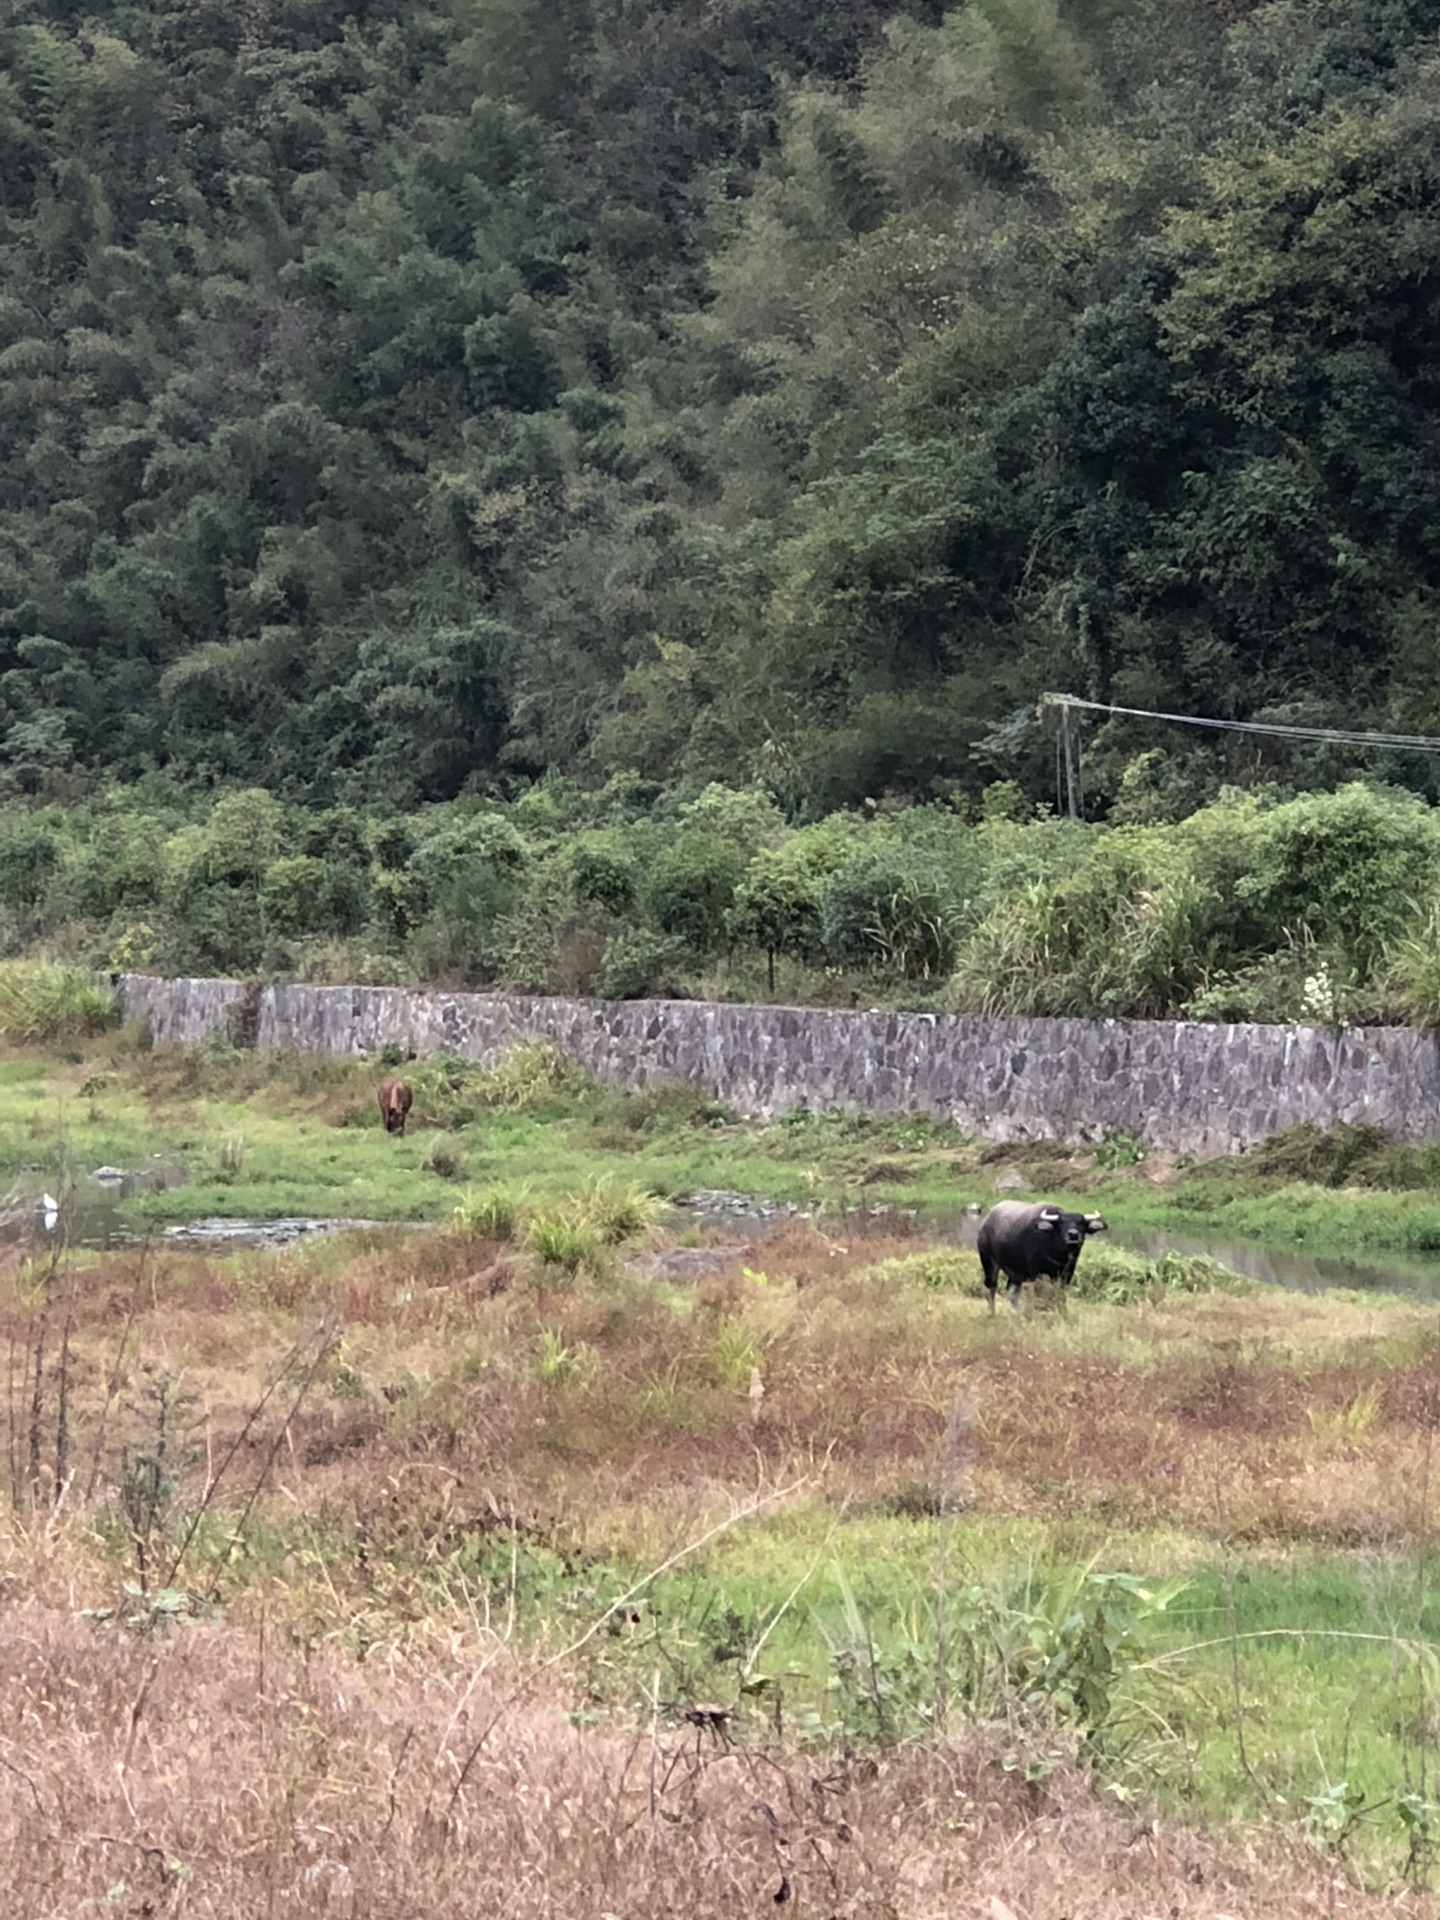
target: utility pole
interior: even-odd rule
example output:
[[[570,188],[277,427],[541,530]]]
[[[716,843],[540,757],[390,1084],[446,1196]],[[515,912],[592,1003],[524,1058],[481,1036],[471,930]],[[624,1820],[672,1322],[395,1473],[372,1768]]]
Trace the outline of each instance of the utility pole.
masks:
[[[1056,804],[1073,820],[1084,819],[1084,809],[1077,707],[1068,696],[1047,693],[1040,698],[1039,711],[1043,722],[1057,731],[1056,772]]]

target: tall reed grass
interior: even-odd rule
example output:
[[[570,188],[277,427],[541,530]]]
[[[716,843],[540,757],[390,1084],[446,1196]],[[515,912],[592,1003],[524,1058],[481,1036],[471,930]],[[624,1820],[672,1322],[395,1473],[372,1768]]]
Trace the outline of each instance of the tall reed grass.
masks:
[[[22,960],[0,963],[0,1039],[14,1044],[62,1039],[97,1033],[118,1022],[118,1004],[114,991],[83,970],[41,960]]]

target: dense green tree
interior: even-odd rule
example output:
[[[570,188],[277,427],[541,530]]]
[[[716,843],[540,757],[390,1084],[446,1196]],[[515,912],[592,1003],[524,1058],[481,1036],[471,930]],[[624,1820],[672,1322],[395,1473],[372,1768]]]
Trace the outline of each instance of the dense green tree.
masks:
[[[1014,779],[1030,804],[1053,797],[1053,743],[1032,723],[1036,695],[1053,688],[1139,707],[1400,728],[1439,728],[1437,16],[1431,1],[977,0],[896,8],[883,0],[442,0],[213,5],[213,0],[15,0],[0,27],[0,782],[41,802],[161,773],[194,799],[260,787],[286,805],[403,808],[515,793],[555,768],[580,781],[762,782],[792,820],[874,800],[967,796]],[[1334,785],[1359,767],[1425,788],[1427,764],[1347,749],[1189,752],[1121,717],[1089,737],[1087,799],[1138,819],[1171,816],[1236,779]],[[267,861],[322,859],[329,891],[311,930],[359,928],[371,911],[368,861],[285,843]],[[393,936],[450,912],[409,857],[378,863]],[[164,886],[217,888],[261,941],[263,879],[219,876],[199,851]]]

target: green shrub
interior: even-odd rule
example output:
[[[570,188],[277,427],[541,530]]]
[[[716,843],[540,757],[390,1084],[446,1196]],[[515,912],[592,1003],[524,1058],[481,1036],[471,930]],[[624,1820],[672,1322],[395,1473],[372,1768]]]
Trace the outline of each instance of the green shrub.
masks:
[[[631,1183],[622,1191],[614,1191],[606,1180],[602,1179],[576,1203],[579,1217],[595,1231],[605,1246],[617,1246],[651,1231],[658,1224],[664,1209],[664,1201],[659,1195],[637,1183]]]
[[[1273,1135],[1237,1164],[1248,1174],[1336,1189],[1357,1187],[1394,1191],[1418,1191],[1440,1187],[1440,1142],[1397,1142],[1381,1128],[1367,1123],[1343,1123],[1326,1131],[1306,1122]],[[1218,1168],[1223,1178],[1225,1164]]]
[[[599,999],[620,1000],[673,996],[677,991],[677,981],[687,951],[683,940],[640,926],[621,927],[607,942],[602,960],[591,984]]]
[[[938,1291],[972,1291],[979,1284],[980,1270],[977,1256],[969,1250],[941,1247],[883,1260],[873,1271],[876,1276],[891,1281],[913,1283]]]
[[[1170,1251],[1153,1260],[1115,1247],[1089,1246],[1082,1255],[1069,1291],[1078,1299],[1121,1305],[1173,1295],[1221,1292],[1233,1295],[1249,1295],[1257,1290],[1256,1284],[1235,1274],[1207,1256],[1188,1256]]]
[[[1168,836],[1127,828],[1099,843],[1081,869],[1060,879],[1031,882],[996,903],[960,946],[951,983],[953,1004],[961,1011],[1076,1017],[1156,1017],[1176,1012],[1213,973],[1222,947],[1223,901],[1189,867],[1185,849]]]
[[[782,954],[812,962],[821,951],[824,875],[798,863],[783,850],[762,849],[755,857],[737,887],[728,917],[729,934],[735,942],[764,950],[770,965],[770,981],[773,990],[775,956]]]
[[[536,1111],[559,1099],[575,1099],[593,1090],[593,1083],[583,1069],[544,1039],[525,1040],[512,1047],[498,1066],[490,1069],[442,1054],[415,1064],[407,1075],[417,1100],[431,1120],[446,1132],[453,1132],[473,1122],[483,1112],[497,1107],[515,1111]]]
[[[941,865],[926,855],[883,847],[835,871],[826,884],[822,906],[822,936],[829,958],[843,965],[882,968],[905,978],[932,979],[947,973],[954,964],[961,931],[970,911]]]
[[[620,834],[609,829],[579,835],[565,850],[564,868],[569,887],[576,902],[597,904],[618,917],[629,912],[634,903],[637,887],[637,863],[635,854]]]
[[[114,992],[83,971],[41,961],[17,961],[0,964],[0,1038],[12,1042],[32,1042],[97,1033],[117,1023],[120,1014]]]
[[[590,1089],[593,1084],[584,1069],[548,1041],[535,1039],[518,1043],[499,1066],[477,1076],[477,1089],[486,1104],[517,1110],[535,1108],[560,1095],[576,1095]]]
[[[293,936],[322,930],[324,926],[323,887],[327,871],[324,860],[308,855],[288,855],[273,861],[265,870],[261,886],[261,906],[267,930],[274,935]]]
[[[747,863],[745,854],[733,841],[718,832],[698,826],[681,831],[653,862],[643,892],[648,915],[662,933],[676,937],[701,954],[716,950],[725,943],[728,913]]]
[[[72,911],[98,918],[155,907],[160,900],[166,871],[166,833],[161,823],[152,817],[126,811],[104,816],[93,823],[86,843],[75,850],[65,869],[65,889]]]
[[[1440,843],[1433,811],[1413,795],[1355,781],[1333,793],[1304,795],[1267,815],[1254,868],[1237,882],[1237,896],[1262,917],[1273,942],[1303,927],[1318,941],[1334,943],[1362,979],[1380,962],[1387,948],[1404,936],[1413,901],[1430,897],[1434,887]]]
[[[1181,1008],[1186,1017],[1201,1020],[1339,1028],[1384,1022],[1388,994],[1400,991],[1381,980],[1364,980],[1344,952],[1333,946],[1323,946],[1302,926],[1294,939],[1287,936],[1277,950],[1234,972],[1219,971]]]
[[[0,823],[0,905],[28,908],[38,905],[50,886],[62,860],[59,839],[39,820],[29,814],[13,812]]]
[[[423,1163],[424,1170],[432,1172],[445,1180],[463,1179],[467,1163],[467,1152],[464,1142],[451,1134],[442,1132],[435,1135],[429,1144]]]
[[[453,1211],[452,1219],[453,1230],[463,1236],[512,1244],[518,1241],[530,1209],[529,1192],[527,1187],[502,1185],[485,1189],[467,1191]]]
[[[448,819],[419,844],[401,876],[390,881],[377,874],[374,884],[396,926],[410,937],[420,966],[432,973],[449,973],[466,980],[488,977],[499,959],[502,926],[520,899],[528,851],[518,831],[498,813]]]
[[[557,1268],[573,1278],[582,1268],[603,1269],[605,1242],[597,1228],[571,1208],[538,1211],[530,1218],[524,1242],[546,1268]]]
[[[507,916],[497,932],[495,947],[498,982],[510,991],[539,994],[591,993],[618,922],[608,908],[592,900],[575,898],[564,872],[554,864],[537,873],[514,911]]]
[[[1401,1017],[1418,1026],[1440,1028],[1440,900],[1432,899],[1427,910],[1413,914],[1414,923],[1410,929],[1393,937],[1385,957],[1386,980],[1396,1000]]]

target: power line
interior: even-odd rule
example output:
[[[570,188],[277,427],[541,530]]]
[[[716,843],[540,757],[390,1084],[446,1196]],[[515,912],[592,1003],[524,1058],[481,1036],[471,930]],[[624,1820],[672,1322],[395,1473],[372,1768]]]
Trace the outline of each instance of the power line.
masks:
[[[1060,708],[1063,725],[1065,708],[1133,717],[1256,735],[1426,753],[1440,754],[1440,737],[1377,732],[1336,728],[1288,726],[1277,723],[1227,720],[1161,712],[1087,700],[1068,694],[1047,693],[1041,696],[1040,707]]]

